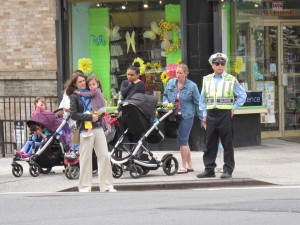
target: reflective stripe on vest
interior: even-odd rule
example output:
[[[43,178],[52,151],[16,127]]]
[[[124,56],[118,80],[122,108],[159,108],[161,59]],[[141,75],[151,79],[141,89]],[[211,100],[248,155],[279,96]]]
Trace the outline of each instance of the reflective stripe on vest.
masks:
[[[231,75],[225,74],[218,84],[218,87],[215,87],[214,76],[213,74],[212,74],[205,77],[204,78],[203,83],[203,87],[205,92],[206,98],[207,109],[215,109],[213,108],[222,109],[232,109],[234,102],[233,86],[236,78]]]

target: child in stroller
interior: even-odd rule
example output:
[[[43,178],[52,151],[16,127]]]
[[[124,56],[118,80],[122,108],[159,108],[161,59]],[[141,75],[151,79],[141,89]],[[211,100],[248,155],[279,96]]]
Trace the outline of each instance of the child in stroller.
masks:
[[[156,97],[139,93],[133,95],[130,99],[124,101],[121,106],[122,112],[122,124],[125,130],[111,151],[111,160],[113,164],[113,177],[118,178],[122,176],[124,168],[130,172],[131,177],[136,178],[146,174],[151,170],[155,170],[162,166],[164,171],[167,175],[174,175],[178,169],[178,160],[171,154],[165,154],[161,160],[155,159],[152,153],[144,146],[144,142],[153,143],[157,143],[164,139],[164,136],[158,128],[159,124],[175,110],[173,109],[170,110],[159,119],[155,119],[155,110],[157,106],[157,101]],[[127,143],[125,137],[127,137]]]
[[[16,156],[17,155],[23,158],[27,158],[34,154],[36,149],[40,144],[43,140],[47,139],[47,137],[50,133],[49,131],[40,124],[34,122],[30,124],[29,129],[31,134],[30,138],[25,144],[21,150],[16,152]]]
[[[55,113],[48,111],[44,112],[34,114],[27,122],[27,126],[31,127],[37,124],[42,127],[46,128],[50,133],[40,144],[36,150],[36,153],[29,158],[24,159],[17,155],[13,158],[12,167],[12,172],[14,176],[18,177],[22,176],[23,172],[23,167],[16,161],[27,161],[30,167],[29,170],[30,174],[35,177],[39,176],[40,173],[49,173],[54,166],[63,165],[64,152],[70,147],[65,143],[61,137],[63,135],[63,130],[66,124],[66,120],[61,120],[55,117]]]

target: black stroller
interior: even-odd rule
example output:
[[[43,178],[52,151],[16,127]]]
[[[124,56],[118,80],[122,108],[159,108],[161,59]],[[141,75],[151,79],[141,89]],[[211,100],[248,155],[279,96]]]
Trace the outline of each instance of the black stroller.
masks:
[[[69,146],[62,142],[61,138],[62,131],[67,121],[56,118],[55,114],[58,110],[53,113],[51,112],[43,113],[39,113],[34,115],[26,122],[29,127],[31,123],[37,123],[48,129],[51,133],[46,140],[41,143],[33,154],[29,159],[23,159],[18,156],[14,156],[12,164],[12,172],[14,176],[18,177],[22,176],[23,172],[23,167],[16,161],[25,161],[29,163],[29,171],[32,177],[36,177],[40,175],[40,173],[45,174],[49,173],[54,166],[63,166],[64,156],[65,151],[69,150]]]
[[[164,136],[158,128],[158,125],[174,111],[174,109],[169,110],[159,119],[154,120],[155,118],[155,113],[157,105],[157,100],[155,96],[146,95],[138,93],[122,103],[122,124],[125,131],[114,146],[111,152],[111,156],[113,175],[116,179],[122,176],[124,170],[128,170],[132,178],[137,178],[148,173],[151,170],[155,170],[162,166],[166,175],[173,175],[177,173],[178,167],[178,160],[171,154],[167,154],[163,156],[161,160],[157,160],[149,150],[144,145],[145,142],[152,143],[157,143],[163,140]]]

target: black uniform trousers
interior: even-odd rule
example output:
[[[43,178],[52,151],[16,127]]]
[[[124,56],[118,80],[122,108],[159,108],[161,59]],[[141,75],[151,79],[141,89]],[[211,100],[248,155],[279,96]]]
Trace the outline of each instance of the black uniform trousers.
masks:
[[[207,111],[207,117],[206,122],[207,126],[206,130],[207,136],[206,150],[203,156],[203,161],[205,166],[205,170],[209,172],[214,172],[215,166],[216,168],[216,163],[215,163],[218,150],[218,141],[220,136],[224,151],[224,161],[223,172],[228,172],[226,173],[232,174],[235,166],[233,144],[233,124],[231,114],[231,110],[223,109],[212,109]]]

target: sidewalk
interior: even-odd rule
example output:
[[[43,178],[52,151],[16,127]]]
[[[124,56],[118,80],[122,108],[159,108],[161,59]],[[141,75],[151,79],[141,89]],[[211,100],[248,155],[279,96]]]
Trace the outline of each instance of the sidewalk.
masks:
[[[279,139],[263,139],[261,146],[235,148],[235,152],[236,168],[233,174],[233,179],[220,179],[220,174],[216,174],[216,178],[199,179],[195,176],[204,170],[202,159],[203,152],[192,152],[192,158],[194,165],[195,172],[170,176],[165,175],[162,168],[157,169],[138,179],[132,179],[127,171],[123,175],[120,179],[114,179],[116,189],[120,191],[125,190],[138,190],[161,189],[213,187],[232,186],[266,185],[270,183],[276,185],[300,185],[300,178],[299,174],[300,168],[300,144]],[[38,177],[31,177],[28,171],[28,164],[25,162],[21,162],[24,169],[23,175],[19,178],[13,176],[11,170],[12,158],[0,158],[0,193],[11,192],[47,192],[70,191],[77,191],[77,184],[78,180],[71,180],[67,179],[62,171],[64,167],[57,167],[52,169],[56,172],[45,175],[42,174]],[[164,154],[169,153],[174,154],[180,163],[180,155],[179,151],[153,151],[154,156],[161,159]],[[93,191],[98,191],[97,179],[97,175],[93,175]]]

